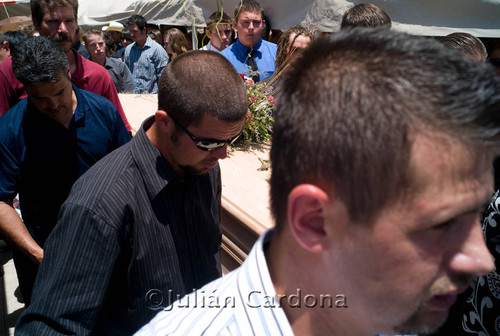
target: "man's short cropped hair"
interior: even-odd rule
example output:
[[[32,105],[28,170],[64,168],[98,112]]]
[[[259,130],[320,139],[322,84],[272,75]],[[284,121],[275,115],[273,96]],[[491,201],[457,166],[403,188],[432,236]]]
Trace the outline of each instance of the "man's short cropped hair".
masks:
[[[127,22],[127,26],[129,27],[132,25],[137,25],[138,29],[142,31],[143,29],[147,28],[147,23],[146,19],[142,16],[137,14],[135,14],[128,18]]]
[[[239,5],[235,8],[234,15],[234,19],[237,23],[239,15],[239,14],[245,12],[256,12],[261,13],[261,16],[263,20],[264,18],[264,11],[262,6],[257,1],[253,0],[243,0],[240,5]]]
[[[47,37],[40,36],[38,37],[28,37],[23,43],[22,48],[18,48],[16,52],[12,57],[12,65],[13,71],[17,79],[25,86],[32,84],[38,84],[48,82],[58,82],[62,76],[68,77],[68,59],[57,43]]]
[[[83,34],[82,38],[86,46],[88,43],[88,39],[90,35],[93,35],[102,36],[100,37],[104,39],[104,35],[101,29],[92,28],[88,30]]]
[[[486,48],[480,39],[468,33],[462,32],[456,32],[448,35],[439,39],[439,41],[448,47],[459,51],[473,59],[484,62],[487,57],[487,53]]]
[[[288,195],[295,186],[302,184],[315,184],[328,192],[332,187],[336,196],[345,206],[352,221],[371,222],[388,203],[411,199],[417,188],[412,177],[414,173],[410,161],[413,139],[416,133],[431,132],[464,145],[474,160],[474,155],[490,155],[500,133],[500,81],[486,64],[470,60],[432,39],[406,35],[385,29],[356,28],[339,32],[329,39],[312,42],[284,77],[275,116],[271,154],[271,209],[279,232],[286,222]]]
[[[247,114],[247,102],[244,82],[229,61],[221,54],[208,51],[197,50],[183,53],[172,60],[164,70],[159,80],[158,103],[159,108],[174,116],[184,127],[201,124],[203,116],[207,114],[222,122],[234,122],[242,120]]]
[[[43,19],[45,9],[52,9],[63,6],[67,6],[73,9],[75,19],[77,22],[78,16],[78,0],[31,0],[30,4],[32,17],[35,24],[41,24]]]
[[[367,3],[363,3],[355,6],[347,10],[344,14],[341,21],[341,29],[347,28],[360,27],[380,27],[391,28],[391,20],[387,13],[380,8],[372,4]]]
[[[211,29],[215,27],[216,24],[226,24],[231,25],[232,21],[230,17],[226,12],[222,12],[216,11],[210,15],[206,22],[207,27],[207,31],[211,31]]]

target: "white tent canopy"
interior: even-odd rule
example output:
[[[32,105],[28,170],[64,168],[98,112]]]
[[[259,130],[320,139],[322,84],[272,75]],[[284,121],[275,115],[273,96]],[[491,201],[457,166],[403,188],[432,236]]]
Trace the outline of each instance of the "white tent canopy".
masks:
[[[394,29],[420,35],[446,35],[455,31],[464,31],[480,37],[500,37],[500,0],[377,0],[370,1],[388,13],[392,20]],[[195,25],[201,27],[205,25],[204,19],[219,7],[233,16],[234,8],[241,2],[237,0],[169,0],[165,1],[157,0],[82,0],[79,21],[80,25],[89,25],[98,22],[102,25],[111,20],[125,22],[128,17],[134,13],[142,14],[150,23],[189,26]],[[285,29],[297,23],[314,25],[321,31],[333,32],[338,31],[341,18],[344,12],[355,4],[368,1],[326,0],[260,0],[266,14],[270,19],[273,29]]]
[[[369,1],[325,0],[260,0],[266,14],[270,19],[273,29],[285,29],[298,23],[316,26],[320,31],[333,32],[338,30],[342,14],[356,3],[371,2],[386,11],[392,20],[394,29],[420,35],[441,36],[457,31],[467,32],[480,37],[500,37],[500,0],[373,0]],[[106,25],[110,21],[126,22],[127,18],[133,14],[143,15],[149,23],[201,27],[205,25],[204,19],[219,8],[228,12],[231,16],[239,0],[80,0],[79,23],[83,28]],[[5,12],[18,10],[15,15],[29,15],[29,0],[0,1],[0,19],[6,18]]]

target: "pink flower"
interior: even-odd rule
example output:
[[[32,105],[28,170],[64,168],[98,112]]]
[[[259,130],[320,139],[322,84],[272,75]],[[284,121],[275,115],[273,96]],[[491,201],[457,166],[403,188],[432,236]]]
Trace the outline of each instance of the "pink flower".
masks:
[[[247,120],[251,120],[253,118],[253,114],[251,112],[247,112]]]
[[[248,88],[252,88],[254,86],[255,82],[250,78],[246,78],[245,80],[245,84]]]
[[[274,97],[271,95],[268,97],[268,101],[272,104],[274,104],[272,105],[276,104]]]

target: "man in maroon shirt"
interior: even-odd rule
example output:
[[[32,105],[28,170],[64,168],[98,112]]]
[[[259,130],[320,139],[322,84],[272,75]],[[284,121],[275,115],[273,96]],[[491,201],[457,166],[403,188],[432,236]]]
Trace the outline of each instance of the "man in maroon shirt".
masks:
[[[31,4],[32,20],[35,27],[39,33],[52,39],[58,43],[68,58],[71,74],[71,81],[79,88],[96,93],[108,99],[113,103],[120,114],[126,127],[130,131],[131,127],[127,120],[114,85],[111,78],[105,68],[82,57],[71,47],[76,33],[78,4],[78,0],[33,0]],[[12,62],[10,57],[0,65],[0,117],[20,100],[26,97],[26,92],[23,86],[15,77],[12,68]]]

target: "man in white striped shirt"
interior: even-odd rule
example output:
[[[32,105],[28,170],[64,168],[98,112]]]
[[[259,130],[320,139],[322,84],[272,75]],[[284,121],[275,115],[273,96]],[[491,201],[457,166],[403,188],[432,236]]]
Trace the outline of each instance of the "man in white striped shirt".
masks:
[[[495,266],[483,239],[479,217],[492,192],[491,164],[500,144],[500,94],[497,89],[500,82],[484,64],[476,63],[432,40],[384,30],[356,28],[312,43],[285,76],[275,118],[271,156],[271,209],[277,226],[262,235],[241,267],[169,306],[139,331],[138,335],[357,335],[428,333],[441,326],[458,294],[466,289],[471,277],[488,273]]]

